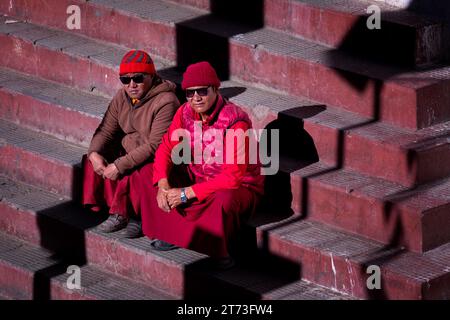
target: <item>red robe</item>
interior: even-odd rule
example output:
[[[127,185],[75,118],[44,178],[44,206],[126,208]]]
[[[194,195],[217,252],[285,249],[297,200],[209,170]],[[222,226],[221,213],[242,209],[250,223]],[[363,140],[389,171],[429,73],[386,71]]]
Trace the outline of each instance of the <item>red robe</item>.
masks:
[[[141,197],[150,197],[150,192],[151,182],[144,187],[145,182],[152,181],[152,177],[153,163],[148,163],[134,170],[130,174],[125,175],[114,181],[109,179],[105,179],[94,172],[92,165],[84,154],[82,162],[83,170],[83,181],[82,204],[93,211],[99,211],[103,208],[109,208],[109,214],[118,214],[127,217],[139,216],[141,211]]]
[[[156,201],[157,188],[153,187],[150,192],[150,198],[142,198],[142,214],[143,232],[147,237],[160,239],[178,246],[194,250],[215,257],[225,257],[229,255],[229,244],[235,240],[242,223],[254,212],[263,191],[263,177],[252,169],[253,178],[248,176],[250,168],[249,164],[223,164],[221,172],[213,177],[205,177],[192,174],[191,164],[179,166],[185,169],[183,176],[178,175],[174,176],[171,154],[173,148],[178,142],[169,140],[173,132],[178,129],[183,128],[186,121],[183,117],[183,110],[192,108],[187,103],[178,110],[168,131],[164,136],[155,156],[153,183],[156,184],[161,178],[168,178],[172,187],[192,186],[197,198],[194,202],[179,206],[168,213],[159,208]],[[218,102],[213,113],[209,119],[221,119],[221,106],[231,107],[219,96]],[[251,123],[230,119],[231,126],[226,129],[239,129],[246,130],[251,127]],[[244,176],[253,183],[250,187],[241,183]],[[234,152],[236,160],[239,151],[236,146]],[[245,151],[248,152],[249,146],[245,143]],[[214,123],[209,123],[210,127],[214,127]],[[206,173],[208,165],[204,165]]]

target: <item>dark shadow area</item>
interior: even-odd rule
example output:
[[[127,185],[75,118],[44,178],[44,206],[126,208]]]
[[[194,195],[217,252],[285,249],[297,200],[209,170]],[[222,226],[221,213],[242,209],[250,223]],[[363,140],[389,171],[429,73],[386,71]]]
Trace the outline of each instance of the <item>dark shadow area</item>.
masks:
[[[191,20],[181,22],[176,24],[177,66],[179,69],[184,71],[189,64],[205,60],[210,62],[217,72],[220,79],[225,80],[229,79],[230,71],[230,56],[228,40],[235,35],[248,32],[259,29],[263,26],[264,9],[262,0],[243,1],[233,0],[227,1],[211,0],[210,5],[211,13]]]
[[[380,29],[369,29],[367,26],[367,17],[361,17],[352,27],[349,33],[347,33],[345,39],[339,44],[339,50],[356,56],[362,56],[373,61],[392,64],[398,66],[415,66],[416,62],[416,52],[415,48],[416,44],[416,33],[414,29],[409,27],[396,24],[389,21],[399,14],[396,12],[381,12],[382,19],[387,19],[382,21],[382,25]]]
[[[264,0],[249,0],[245,1],[237,0],[229,0],[225,1],[221,0],[210,0],[210,10],[213,16],[219,17],[227,20],[240,23],[244,23],[257,29],[263,27],[264,23]]]
[[[437,19],[443,23],[443,40],[442,47],[444,54],[444,58],[446,62],[450,62],[450,2],[446,0],[413,0],[409,5],[406,10],[416,13],[429,16]]]
[[[60,258],[61,257],[55,256],[51,258],[55,260],[55,264],[49,267],[39,270],[34,273],[33,284],[33,300],[44,301],[51,300],[51,279],[59,275],[66,273],[68,265],[75,264]]]
[[[73,173],[73,179],[72,184],[75,186],[81,186],[82,184],[82,169],[80,164],[78,164],[74,166]],[[81,203],[82,196],[82,192],[81,188],[73,188],[72,191],[71,199],[76,203]]]
[[[299,264],[280,257],[275,256],[267,252],[249,251],[246,256],[240,256],[235,267],[227,270],[218,270],[214,265],[210,259],[204,259],[186,266],[184,272],[184,300],[220,301],[222,299],[259,300],[269,292],[297,281],[301,280],[301,267]]]
[[[228,99],[232,98],[246,91],[246,88],[244,87],[227,87],[225,88],[221,88],[219,89],[222,96]]]
[[[107,215],[106,213],[96,213],[80,215],[81,209],[79,203],[81,192],[80,187],[81,169],[78,165],[78,170],[74,170],[74,174],[78,176],[72,180],[77,184],[71,189],[75,191],[77,201],[68,201],[48,209],[37,212],[36,216],[40,237],[40,246],[48,250],[53,253],[54,264],[35,273],[33,281],[33,300],[51,300],[51,279],[67,272],[67,267],[71,265],[76,265],[81,267],[87,263],[86,256],[85,230],[94,227],[103,221]]]
[[[268,232],[307,217],[310,192],[308,182],[312,177],[342,168],[344,164],[345,131],[380,121],[381,111],[381,95],[384,80],[396,75],[396,72],[383,74],[383,80],[375,80],[371,120],[339,130],[337,163],[335,168],[304,177],[302,181],[302,216],[293,217],[292,204],[291,173],[318,161],[318,152],[311,137],[304,129],[303,119],[310,117],[324,110],[326,106],[315,106],[296,108],[280,113],[278,119],[269,124],[265,129],[280,129],[280,170],[276,175],[266,176],[265,197],[255,218],[255,223],[244,227],[237,242],[245,243],[245,249],[237,268],[226,271],[213,271],[208,258],[184,267],[184,299],[218,299],[233,297],[237,298],[260,299],[265,293],[302,279],[301,265],[270,253]],[[238,34],[250,32],[263,27],[264,7],[262,0],[250,1],[232,1],[211,0],[211,14],[176,24],[177,67],[172,70],[162,70],[162,77],[173,80],[172,71],[185,69],[189,64],[204,60],[209,61],[217,71],[220,78],[226,81],[230,76],[230,59],[229,38]],[[36,273],[34,281],[34,298],[43,300],[51,298],[50,283],[52,277],[65,273],[68,265],[73,264],[81,266],[86,263],[86,254],[84,230],[99,224],[105,217],[97,214],[82,216],[71,214],[73,203],[67,203],[39,213],[38,222],[41,239],[41,246],[55,253],[55,264]],[[366,18],[362,17],[354,26],[337,50],[330,51],[328,59],[332,66],[338,66],[343,52],[373,62],[381,62],[394,65],[396,70],[406,67],[414,67],[418,60],[413,43],[415,36],[410,31],[394,28],[392,24],[386,22],[381,30],[367,30]],[[366,77],[336,68],[336,72],[361,93],[372,83]],[[239,278],[239,272],[246,274],[258,273],[265,282],[257,291],[250,285],[246,287],[247,279]],[[399,245],[403,230],[400,218],[396,218],[394,230],[389,244],[380,251]],[[261,250],[252,250],[256,245],[256,227],[290,218],[290,220],[263,230]],[[398,255],[399,251],[393,250],[391,254],[366,262],[367,266],[389,261]],[[223,95],[229,98],[244,92],[246,88],[234,87],[221,89]],[[371,299],[386,299],[383,290],[372,290],[367,292]],[[387,201],[384,209],[386,225],[392,217],[392,206]],[[408,9],[417,11],[426,1],[415,0]],[[184,93],[178,85],[177,94],[181,103],[185,101]],[[79,185],[81,174],[77,173],[73,183]],[[77,227],[72,227],[73,219],[77,219]],[[74,199],[79,200],[79,193],[73,193]]]
[[[272,130],[278,130],[279,134],[279,141],[271,141],[271,136],[268,134],[267,149],[269,153],[272,148],[272,144],[279,142],[279,171],[274,175],[267,175],[265,178],[265,196],[263,201],[262,210],[283,215],[287,212],[291,212],[292,196],[290,177],[291,173],[318,161],[319,159],[316,147],[312,138],[304,128],[304,122],[301,116],[306,117],[311,116],[326,109],[322,106],[315,108],[301,107],[280,113],[277,119],[268,124],[265,128],[269,133]]]
[[[305,106],[291,109],[280,113],[277,119],[268,124],[265,130],[279,130],[279,141],[272,141],[268,134],[267,151],[270,151],[273,143],[279,143],[279,170],[276,174],[265,176],[265,195],[254,215],[242,230],[238,242],[246,245],[241,248],[240,256],[241,266],[245,269],[260,273],[267,279],[265,285],[260,287],[255,298],[261,298],[268,292],[302,279],[301,265],[284,258],[271,254],[269,246],[269,232],[304,218],[300,216],[290,219],[294,214],[292,207],[291,173],[319,160],[317,150],[311,136],[305,131],[303,120],[325,110],[325,106]],[[257,242],[257,228],[270,223],[277,223],[273,226],[261,230],[259,246]],[[279,270],[283,270],[281,276]]]
[[[381,29],[374,29],[370,30],[367,26],[367,16],[361,16],[352,27],[338,47],[327,52],[327,63],[341,77],[356,90],[361,93],[369,89],[373,90],[373,101],[370,107],[370,120],[345,128],[339,128],[337,161],[335,170],[342,168],[345,162],[345,133],[349,130],[363,127],[382,120],[383,108],[381,97],[384,87],[384,82],[404,72],[415,71],[417,68],[431,70],[442,66],[442,45],[434,38],[430,38],[429,48],[418,48],[417,40],[424,35],[416,34],[416,30],[394,23],[406,10],[400,10],[393,12],[381,12]],[[388,262],[396,258],[402,250],[392,250],[402,245],[405,231],[400,215],[395,213],[394,204],[388,200],[397,195],[393,195],[384,200],[383,217],[384,225],[390,226],[391,234],[388,243],[375,254],[383,257],[366,262],[366,267],[372,264],[379,264]],[[435,36],[448,39],[448,27],[450,2],[440,1],[413,0],[407,10],[435,17],[445,22],[443,29],[436,28],[430,30],[439,33]],[[367,296],[371,299],[387,299],[383,290],[367,290]],[[370,76],[359,75],[348,70],[363,70],[372,65],[369,70],[374,70]],[[414,170],[412,163],[416,155],[408,153],[408,162],[410,169]],[[361,277],[368,279],[363,267]],[[441,62],[439,66],[433,66],[433,62]],[[449,48],[448,41],[445,45]],[[438,34],[442,31],[446,34]]]

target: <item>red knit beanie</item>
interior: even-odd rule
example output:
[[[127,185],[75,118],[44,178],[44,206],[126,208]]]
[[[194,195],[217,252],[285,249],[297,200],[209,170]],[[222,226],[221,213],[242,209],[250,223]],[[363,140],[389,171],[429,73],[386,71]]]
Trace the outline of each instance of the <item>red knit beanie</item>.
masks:
[[[187,88],[199,86],[209,86],[220,87],[220,81],[213,67],[206,61],[201,62],[197,63],[188,66],[184,74],[183,73],[182,88],[184,90],[188,89]]]
[[[154,74],[156,73],[154,64],[150,56],[146,52],[139,50],[132,50],[127,53],[123,56],[120,66],[120,70],[119,74],[122,75],[129,73],[143,73]]]

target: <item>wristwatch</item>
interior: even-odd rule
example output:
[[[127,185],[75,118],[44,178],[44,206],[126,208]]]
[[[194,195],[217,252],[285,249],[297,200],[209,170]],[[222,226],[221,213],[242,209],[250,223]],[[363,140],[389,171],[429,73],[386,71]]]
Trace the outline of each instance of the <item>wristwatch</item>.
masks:
[[[188,199],[185,192],[185,188],[181,188],[181,201],[182,203],[186,203]]]

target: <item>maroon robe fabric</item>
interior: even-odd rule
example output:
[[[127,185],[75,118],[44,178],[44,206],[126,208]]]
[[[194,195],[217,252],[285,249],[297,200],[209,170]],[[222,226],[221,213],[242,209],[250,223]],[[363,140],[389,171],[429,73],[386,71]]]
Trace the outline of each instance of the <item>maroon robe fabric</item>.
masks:
[[[150,188],[152,179],[153,163],[148,163],[134,170],[129,174],[125,175],[114,181],[104,178],[94,172],[92,165],[84,154],[82,161],[83,178],[82,204],[93,211],[99,211],[103,208],[109,208],[109,214],[119,214],[128,217],[138,216],[141,212],[141,197],[149,196]],[[148,184],[145,188],[144,186],[147,181]]]
[[[229,244],[235,242],[237,234],[241,228],[241,224],[245,222],[255,210],[261,196],[249,189],[244,187],[217,191],[202,201],[195,201],[186,205],[181,205],[169,212],[165,212],[159,208],[156,199],[158,187],[150,186],[150,197],[141,197],[143,233],[150,238],[163,240],[177,246],[193,250],[217,258],[229,256]],[[181,183],[179,178],[178,187],[191,185],[193,183]],[[178,183],[171,183],[174,187]]]

